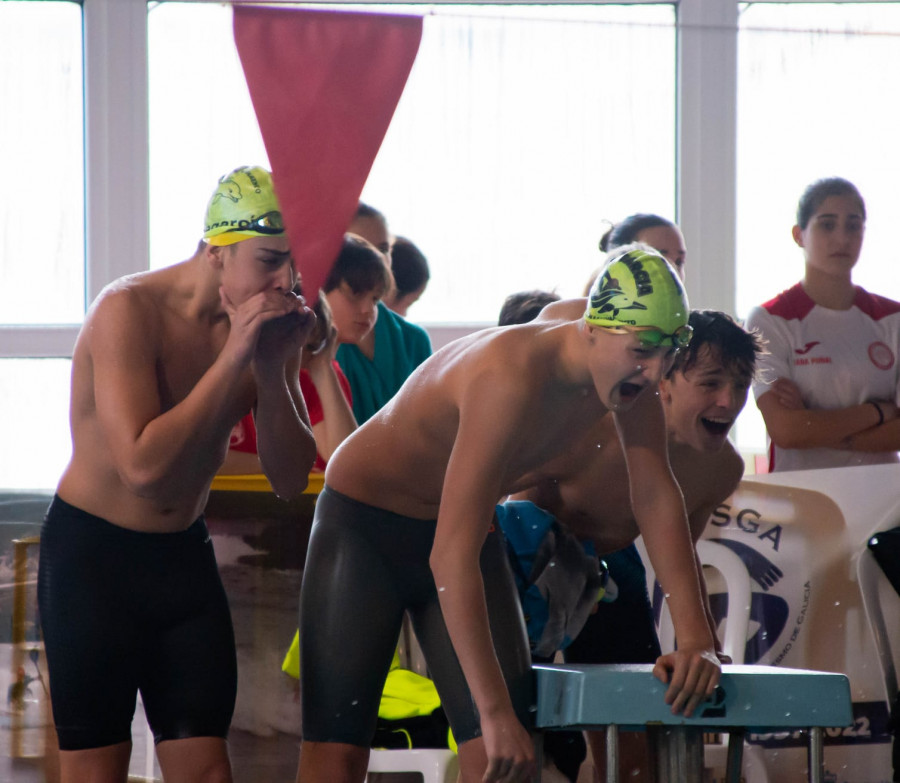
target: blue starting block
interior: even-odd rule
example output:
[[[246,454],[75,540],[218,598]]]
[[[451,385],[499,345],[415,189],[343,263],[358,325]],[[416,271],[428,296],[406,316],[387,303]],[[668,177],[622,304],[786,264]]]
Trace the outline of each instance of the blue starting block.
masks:
[[[618,729],[647,729],[657,756],[659,782],[701,783],[703,771],[703,732],[716,731],[730,734],[725,778],[736,783],[740,778],[744,734],[748,731],[759,732],[803,729],[809,731],[809,781],[822,783],[824,773],[823,750],[824,728],[849,726],[853,721],[849,682],[843,674],[753,665],[723,665],[721,682],[712,698],[698,707],[690,718],[673,714],[664,701],[666,686],[652,675],[653,664],[628,665],[534,665],[537,681],[537,728],[542,729],[607,729],[607,783],[618,783]]]

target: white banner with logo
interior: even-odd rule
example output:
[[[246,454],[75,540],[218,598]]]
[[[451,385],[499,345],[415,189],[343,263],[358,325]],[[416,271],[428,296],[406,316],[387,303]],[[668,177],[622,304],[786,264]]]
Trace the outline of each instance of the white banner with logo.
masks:
[[[888,714],[883,675],[875,642],[864,610],[857,578],[858,559],[872,534],[900,525],[900,464],[759,475],[743,481],[732,497],[712,514],[705,537],[737,553],[749,571],[752,586],[751,621],[744,662],[842,672],[850,679],[855,721],[851,727],[829,729],[826,740],[826,783],[885,783],[892,779]],[[806,735],[753,735],[748,740],[764,749],[769,783],[789,783],[806,778]],[[900,652],[900,597],[880,574],[879,592],[887,622],[889,640],[895,653]],[[725,617],[725,596],[711,578],[710,598],[715,617]]]

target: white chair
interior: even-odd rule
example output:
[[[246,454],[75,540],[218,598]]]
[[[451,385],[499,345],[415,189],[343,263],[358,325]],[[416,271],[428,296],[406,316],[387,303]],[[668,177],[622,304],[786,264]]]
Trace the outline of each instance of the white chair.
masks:
[[[897,697],[898,689],[898,681],[891,647],[881,603],[881,583],[887,581],[872,552],[866,547],[860,554],[857,564],[857,577],[865,611],[876,647],[882,672],[887,704],[889,709]]]
[[[423,783],[453,783],[458,777],[458,762],[456,754],[448,749],[400,749],[380,750],[372,749],[370,753],[368,773],[418,773],[422,775]]]
[[[740,557],[731,550],[712,541],[700,539],[695,546],[701,565],[716,570],[724,580],[727,596],[727,613],[722,641],[723,652],[731,657],[734,664],[743,664],[747,639],[749,635],[752,588],[749,573]],[[768,783],[768,778],[762,748],[745,744],[746,756],[744,774],[748,783]],[[726,769],[728,748],[724,736],[720,735],[717,742],[705,744],[704,755],[707,768]],[[674,649],[674,629],[667,604],[664,600],[658,614],[658,634],[663,651]],[[645,549],[639,546],[646,568],[649,593],[653,596],[656,583],[655,575]]]
[[[738,555],[725,547],[707,540],[699,540],[695,546],[702,566],[713,568],[721,574],[725,582],[728,599],[728,607],[724,633],[722,639],[723,652],[731,657],[735,664],[743,664],[745,648],[748,635],[752,594],[751,581],[748,571]],[[664,601],[659,613],[658,632],[661,645],[664,651],[674,649],[674,630],[667,605]],[[647,557],[643,557],[647,572],[648,589],[652,597],[655,584],[655,575]]]

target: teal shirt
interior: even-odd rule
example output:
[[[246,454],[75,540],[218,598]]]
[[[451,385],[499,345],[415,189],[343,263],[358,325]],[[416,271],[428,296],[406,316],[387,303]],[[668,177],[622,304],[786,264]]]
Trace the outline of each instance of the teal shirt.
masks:
[[[432,353],[430,338],[423,328],[408,321],[387,308],[383,303],[379,303],[377,320],[374,329],[374,360],[368,359],[357,346],[345,344],[339,346],[336,357],[351,386],[353,401],[352,406],[357,422],[361,425],[390,400],[403,384],[408,376]]]

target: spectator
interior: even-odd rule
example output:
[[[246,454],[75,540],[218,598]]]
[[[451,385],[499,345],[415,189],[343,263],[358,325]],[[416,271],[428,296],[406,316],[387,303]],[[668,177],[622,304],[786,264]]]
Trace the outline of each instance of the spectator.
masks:
[[[386,306],[399,315],[406,319],[409,307],[416,303],[424,292],[431,277],[427,259],[415,244],[403,237],[396,237],[390,251],[392,272],[394,280],[394,288],[384,299]]]
[[[634,213],[613,226],[602,236],[598,246],[602,252],[608,253],[618,247],[635,242],[640,242],[653,248],[667,259],[683,281],[684,279],[684,267],[686,260],[686,250],[684,238],[680,229],[675,223],[658,215],[650,213]],[[584,295],[587,295],[595,275],[586,284]]]
[[[847,180],[835,177],[812,182],[800,198],[792,237],[804,254],[805,269],[802,281],[750,312],[746,323],[765,339],[768,353],[761,360],[761,373],[753,389],[769,435],[770,470],[779,471],[863,465],[897,462],[900,445],[900,424],[896,402],[900,383],[900,304],[854,285],[851,275],[861,253],[866,221],[865,202],[856,187]]]
[[[377,318],[374,329],[357,344],[339,346],[337,359],[351,386],[353,397],[353,412],[360,426],[393,397],[413,370],[431,354],[430,338],[424,329],[407,321],[379,302]],[[389,267],[391,262],[391,243],[386,220],[378,210],[361,202],[356,215],[348,230],[367,240],[383,253]]]
[[[498,319],[498,326],[505,326],[529,322],[538,316],[542,309],[548,304],[559,300],[561,298],[554,292],[549,292],[538,290],[525,291],[509,295],[505,300]]]

